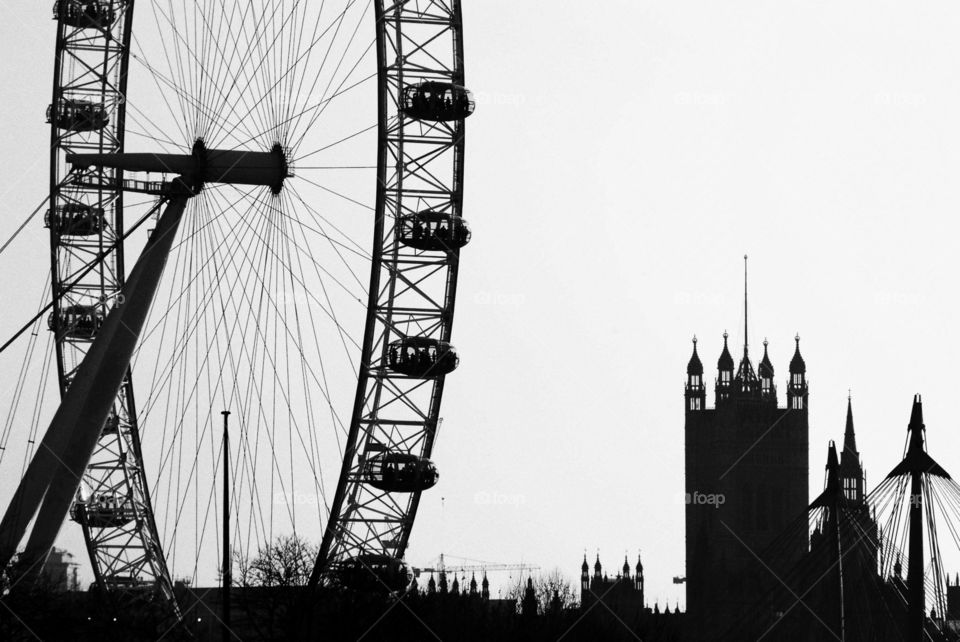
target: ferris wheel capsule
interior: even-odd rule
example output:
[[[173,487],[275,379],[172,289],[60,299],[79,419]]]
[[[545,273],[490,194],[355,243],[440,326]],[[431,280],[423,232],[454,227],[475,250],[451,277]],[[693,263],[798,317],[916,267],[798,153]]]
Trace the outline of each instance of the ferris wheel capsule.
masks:
[[[115,494],[105,493],[97,496],[93,501],[78,500],[71,506],[70,515],[72,520],[83,525],[95,528],[114,528],[131,522],[137,517],[132,501],[128,498],[120,498]]]
[[[373,593],[382,592],[385,588],[394,593],[401,593],[408,589],[412,580],[412,575],[408,565],[402,560],[389,555],[364,553],[349,559],[342,563],[338,571],[338,577],[340,584],[350,589],[365,593]]]
[[[104,211],[103,207],[96,207],[80,203],[68,203],[47,211],[44,221],[45,225],[61,236],[90,236],[99,234],[105,227]]]
[[[401,243],[409,247],[421,250],[434,251],[448,251],[461,248],[468,244],[472,236],[471,230],[466,220],[457,215],[431,210],[426,210],[413,214],[402,216],[399,220],[398,236]]]
[[[57,0],[54,5],[53,12],[54,18],[67,25],[79,28],[106,28],[116,20],[116,12],[111,1],[105,1]]]
[[[476,104],[470,91],[462,86],[451,83],[432,81],[426,81],[418,84],[407,86],[403,91],[401,110],[408,116],[416,120],[439,122],[446,122],[464,119],[474,113]]]
[[[388,352],[388,367],[395,372],[415,378],[426,379],[448,374],[457,368],[459,364],[459,357],[454,347],[446,342],[426,337],[408,337],[391,343]]]
[[[48,328],[53,331],[58,332],[61,337],[70,339],[93,340],[105,320],[105,315],[101,306],[96,304],[88,305],[79,304],[61,308],[58,315],[52,313],[48,319]]]
[[[409,453],[400,453],[395,452],[378,455],[367,460],[365,467],[365,474],[367,482],[373,487],[387,492],[416,492],[426,490],[435,486],[439,478],[439,473],[436,466],[431,460]]]
[[[103,104],[81,99],[63,98],[49,106],[46,113],[48,123],[56,123],[57,128],[78,132],[103,130],[109,123],[109,117]]]

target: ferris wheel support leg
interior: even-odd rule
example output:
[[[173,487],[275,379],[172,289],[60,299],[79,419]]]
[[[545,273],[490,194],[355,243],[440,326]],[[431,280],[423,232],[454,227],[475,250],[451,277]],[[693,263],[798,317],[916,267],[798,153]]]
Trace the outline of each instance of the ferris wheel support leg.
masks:
[[[156,228],[121,292],[121,297],[106,318],[48,428],[42,445],[23,478],[0,526],[0,569],[8,564],[33,515],[39,511],[22,558],[23,577],[27,578],[38,573],[52,546],[74,498],[135,351],[189,196],[179,195],[170,200]]]

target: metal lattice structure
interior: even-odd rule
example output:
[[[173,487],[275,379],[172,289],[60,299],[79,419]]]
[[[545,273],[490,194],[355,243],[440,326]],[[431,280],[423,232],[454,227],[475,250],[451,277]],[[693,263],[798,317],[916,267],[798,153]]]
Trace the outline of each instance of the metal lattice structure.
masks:
[[[132,35],[133,1],[101,2],[102,12],[85,12],[82,4],[60,0],[54,7],[57,29],[54,88],[48,119],[51,126],[50,207],[47,222],[50,231],[53,307],[49,324],[56,337],[56,357],[61,394],[66,392],[95,335],[94,328],[82,328],[86,324],[99,325],[123,286],[125,275],[123,243],[117,243],[124,230],[123,190],[119,189],[120,171],[102,169],[88,174],[86,184],[77,184],[65,159],[69,153],[120,153],[124,151],[130,40]],[[95,578],[108,592],[149,587],[173,602],[172,584],[159,541],[143,467],[132,377],[128,375],[117,397],[112,416],[106,422],[83,480],[91,492],[89,509],[82,503],[74,507],[74,518],[82,527]],[[92,234],[74,234],[55,223],[66,212],[78,208],[103,214],[103,228]],[[120,498],[123,517],[105,524],[89,517],[98,504],[113,502]],[[105,127],[76,127],[77,114],[86,109],[109,119]],[[78,282],[78,274],[115,243],[116,250]]]
[[[447,347],[451,338],[460,248],[421,252],[401,244],[399,221],[428,209],[459,217],[462,211],[465,138],[463,120],[430,123],[409,117],[402,110],[406,88],[433,81],[464,86],[461,2],[401,3],[387,6],[380,0],[376,3],[380,65],[380,109],[387,113],[388,126],[381,132],[379,157],[383,170],[378,196],[376,246],[380,267],[371,274],[369,310],[361,370],[344,466],[324,538],[316,575],[358,555],[378,554],[400,559],[405,553],[421,492],[402,495],[378,490],[366,482],[364,469],[370,459],[384,452],[404,451],[429,459],[438,428],[444,376],[412,377],[389,369],[389,352],[394,343],[412,337],[424,337]]]
[[[34,415],[24,459],[30,461],[0,526],[0,565],[9,563],[33,516],[38,515],[23,557],[36,568],[68,516],[81,527],[97,583],[119,605],[132,595],[157,597],[178,614],[173,576],[202,577],[219,541],[212,490],[221,461],[209,427],[221,408],[235,407],[239,428],[232,478],[237,515],[227,539],[247,558],[285,532],[322,541],[312,580],[315,584],[369,555],[402,563],[422,493],[437,483],[438,470],[431,460],[445,378],[459,363],[451,338],[460,252],[471,236],[463,215],[464,121],[475,109],[464,82],[460,0],[324,4],[279,0],[261,11],[251,3],[205,0],[194,5],[138,0],[136,6],[154,32],[134,20],[134,0],[60,0],[53,6],[57,29],[54,91],[48,118],[52,131],[49,227],[52,269],[52,311],[47,322],[53,335],[61,403],[39,448],[34,446],[40,413]],[[125,248],[140,224],[159,220],[131,271],[125,264]],[[356,376],[354,403],[346,421],[339,419],[338,382]],[[376,101],[375,122],[356,124],[358,102],[369,80]],[[330,353],[339,352],[350,368],[349,377],[330,373]],[[349,211],[340,223],[332,217],[350,206],[368,213],[364,226]],[[351,314],[364,321],[361,341],[351,337]],[[367,171],[368,179],[334,179],[345,171]],[[130,153],[130,138],[148,145],[146,152]],[[334,497],[327,498],[325,476],[336,480]],[[373,234],[360,243],[354,238],[366,224]],[[115,344],[125,344],[122,359],[109,356]],[[306,510],[297,508],[304,496],[317,498]],[[358,269],[370,271],[366,286],[357,277]],[[118,339],[124,326],[135,339]],[[330,120],[329,133],[315,123]]]

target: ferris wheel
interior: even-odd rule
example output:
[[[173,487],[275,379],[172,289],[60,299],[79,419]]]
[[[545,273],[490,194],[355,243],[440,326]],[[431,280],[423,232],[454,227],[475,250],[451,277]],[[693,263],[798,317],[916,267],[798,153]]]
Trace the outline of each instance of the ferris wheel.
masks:
[[[223,467],[217,423],[223,410],[232,410],[236,446],[229,455],[234,516],[228,537],[239,554],[253,555],[277,536],[292,533],[321,542],[311,581],[316,584],[361,565],[389,573],[405,554],[422,492],[438,483],[432,458],[445,379],[460,363],[451,338],[460,254],[472,235],[463,215],[464,121],[475,109],[465,85],[460,0],[241,1],[57,0],[54,94],[46,115],[51,131],[49,230],[51,265],[48,326],[51,363],[38,385],[58,388],[61,399],[47,414],[31,411],[20,479],[0,524],[0,567],[20,549],[27,568],[35,568],[55,542],[65,519],[81,529],[96,581],[109,596],[157,595],[175,607],[174,578],[211,581],[220,552],[217,473]],[[0,471],[17,438],[12,406],[0,442]]]

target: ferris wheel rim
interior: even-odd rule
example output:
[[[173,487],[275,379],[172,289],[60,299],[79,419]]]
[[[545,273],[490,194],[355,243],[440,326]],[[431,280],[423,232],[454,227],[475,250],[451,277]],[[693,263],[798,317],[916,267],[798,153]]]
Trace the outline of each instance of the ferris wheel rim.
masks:
[[[382,56],[378,54],[378,163],[378,193],[375,214],[374,251],[371,255],[371,284],[383,268],[383,252],[377,241],[383,230],[386,198],[380,191],[385,182],[387,157],[386,134],[390,126],[385,93],[386,83]],[[127,378],[134,457],[139,464],[139,485],[145,495],[146,521],[152,534],[151,541],[145,545],[145,554],[160,568],[155,580],[165,595],[172,598],[172,582],[159,541],[152,501],[149,495],[150,486],[145,477],[134,403],[131,373]],[[114,143],[122,151],[125,143],[127,99],[126,83],[131,51],[130,43],[133,32],[133,0],[122,3],[124,24],[121,51],[121,76],[120,95],[115,107],[116,121]],[[435,392],[432,396],[426,424],[432,427],[426,436],[424,452],[430,454],[438,420],[439,408],[445,374],[434,378]],[[51,196],[57,194],[63,183],[57,180],[63,148],[58,137],[56,114],[51,124]],[[453,258],[450,268],[452,286],[447,289],[448,302],[444,306],[448,311],[442,331],[443,340],[449,340],[456,289],[456,273],[460,254],[458,249],[449,253]],[[361,403],[361,385],[358,380],[350,431],[353,436],[344,452],[341,482],[347,473],[348,457],[356,448],[356,440],[360,437],[358,409]],[[57,67],[55,71],[53,105],[62,105],[66,95],[61,78],[60,63],[66,27],[60,22],[57,32]],[[453,19],[452,32],[457,64],[462,64],[462,29],[459,0],[453,0],[450,4]],[[368,300],[362,357],[364,363],[371,363],[372,331],[377,312]],[[62,393],[70,382],[62,349],[68,339],[61,335],[56,337],[58,376]],[[419,501],[420,491],[411,494],[406,510],[407,518],[398,557],[402,556]],[[98,197],[101,205],[109,199],[116,211],[115,226],[122,231],[123,190],[118,188],[112,193]],[[97,582],[104,586],[104,579],[96,560],[90,525],[81,523]],[[62,243],[56,232],[51,227],[52,277],[55,292],[64,282],[57,277],[57,249]],[[461,123],[458,157],[454,168],[455,184],[462,185],[463,174],[462,153],[463,148]],[[123,243],[117,247],[115,274],[119,286],[123,285]],[[331,527],[337,517],[331,510],[326,527],[329,534],[335,532]],[[386,26],[377,19],[378,41],[382,39]],[[330,560],[318,558],[315,570],[328,567]],[[61,313],[59,299],[54,293],[54,315]],[[383,0],[377,0],[375,5],[380,16],[384,11]],[[388,9],[395,10],[411,3],[401,2]],[[372,301],[377,289],[371,287],[368,293]],[[455,202],[454,207],[459,214],[463,202]],[[343,501],[343,493],[338,485],[337,496]],[[104,290],[100,298],[104,303],[108,295]],[[398,92],[394,99],[398,105],[401,98]],[[385,355],[387,349],[385,345],[380,347]],[[462,66],[458,72],[462,83]]]

